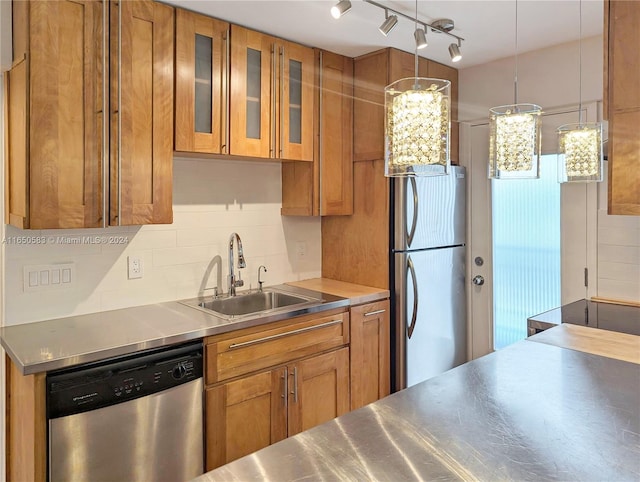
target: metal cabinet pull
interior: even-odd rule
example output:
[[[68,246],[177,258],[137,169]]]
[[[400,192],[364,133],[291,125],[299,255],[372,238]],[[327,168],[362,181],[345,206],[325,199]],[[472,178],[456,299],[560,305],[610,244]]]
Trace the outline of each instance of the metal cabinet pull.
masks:
[[[285,116],[284,107],[284,103],[285,63],[285,53],[284,46],[281,46],[280,51],[280,63],[281,61],[280,70],[280,134],[279,153],[278,157],[282,158],[283,153],[284,135]]]
[[[253,345],[285,337],[296,334],[303,333],[323,328],[342,323],[342,319],[337,319],[320,324],[294,330],[286,332],[268,336],[257,339],[244,342],[236,343],[229,345],[229,349],[234,349]]]
[[[117,197],[118,207],[117,212],[118,226],[122,225],[122,141],[122,116],[119,112],[118,117],[118,130],[117,134],[118,138],[117,145],[118,143],[117,170],[118,175],[117,186]],[[122,15],[122,2],[118,2],[118,80],[117,107],[120,112],[122,109]]]
[[[109,174],[109,167],[110,163],[109,154],[109,130],[111,119],[109,112],[109,92],[108,87],[110,79],[109,62],[108,54],[109,50],[108,40],[109,28],[108,20],[109,16],[109,6],[108,2],[103,2],[103,9],[102,13],[103,17],[102,58],[102,153],[102,218],[102,227],[105,228],[109,226],[109,187],[110,183]]]
[[[321,217],[324,214],[323,209],[323,204],[322,200],[324,199],[323,192],[323,159],[324,151],[323,144],[324,136],[323,113],[323,51],[320,49],[319,56],[319,71],[318,76],[319,80],[318,99],[317,97],[319,114],[318,121],[319,136],[318,149],[319,181],[318,179],[319,187],[319,196],[318,211]]]
[[[284,379],[284,383],[283,392],[281,396],[284,400],[285,407],[287,405],[288,391],[288,370],[285,366],[282,378]]]
[[[270,104],[271,114],[270,137],[270,148],[269,146],[270,157],[275,157],[276,131],[276,108],[275,106],[276,100],[276,47],[274,43],[271,49],[272,60],[271,73],[271,99]]]
[[[294,379],[293,384],[293,389],[290,393],[294,395],[294,403],[298,403],[298,383],[297,366],[294,366],[293,371],[293,375]]]
[[[227,29],[223,36],[225,55],[224,66],[223,64],[222,73],[223,86],[222,93],[224,102],[223,125],[223,132],[224,138],[221,147],[221,151],[224,155],[229,153],[228,144],[229,146],[229,129],[230,107],[230,95],[229,91],[230,79],[230,43],[229,38],[231,30]]]
[[[379,309],[381,310],[371,311],[373,312],[368,312],[364,314],[365,317],[372,316],[386,312],[386,309]]]

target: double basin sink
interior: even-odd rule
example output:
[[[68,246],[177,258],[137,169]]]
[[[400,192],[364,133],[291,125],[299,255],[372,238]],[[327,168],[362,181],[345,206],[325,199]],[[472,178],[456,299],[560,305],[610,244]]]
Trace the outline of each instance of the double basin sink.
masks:
[[[221,296],[209,298],[198,298],[182,301],[183,304],[209,312],[219,317],[227,319],[233,319],[264,315],[279,312],[295,310],[322,302],[322,300],[299,294],[287,292],[276,288],[267,288],[261,291],[254,291],[246,293],[240,293],[235,296]]]

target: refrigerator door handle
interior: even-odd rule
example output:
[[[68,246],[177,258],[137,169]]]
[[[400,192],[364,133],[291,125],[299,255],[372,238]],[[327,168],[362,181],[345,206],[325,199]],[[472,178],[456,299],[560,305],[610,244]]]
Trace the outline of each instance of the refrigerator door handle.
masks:
[[[409,339],[410,339],[414,331],[417,319],[418,307],[418,289],[416,276],[413,262],[410,256],[407,259],[407,266],[409,271],[411,275],[414,293],[413,306],[413,311],[412,315],[411,322],[408,327],[407,335]]]
[[[413,196],[413,202],[414,206],[413,213],[413,217],[411,227],[407,235],[407,246],[411,246],[415,233],[417,225],[418,217],[418,201],[417,186],[416,181],[414,177],[410,177],[409,180],[411,185]]]

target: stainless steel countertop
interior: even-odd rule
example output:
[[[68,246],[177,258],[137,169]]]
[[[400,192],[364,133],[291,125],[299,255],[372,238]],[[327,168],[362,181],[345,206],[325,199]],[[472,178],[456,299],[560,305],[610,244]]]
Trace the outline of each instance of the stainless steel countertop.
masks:
[[[528,341],[524,341],[458,367],[444,374],[266,448],[194,479],[198,482],[322,480],[350,481],[457,480],[523,480],[640,481],[640,365]]]
[[[160,347],[244,328],[268,323],[306,314],[324,311],[350,305],[349,299],[286,285],[279,285],[274,288],[295,292],[322,299],[319,303],[288,311],[280,311],[252,318],[246,317],[232,321],[217,317],[213,314],[175,302],[161,303],[6,327],[0,328],[0,342],[14,362],[24,375],[47,371],[132,353],[147,349]]]

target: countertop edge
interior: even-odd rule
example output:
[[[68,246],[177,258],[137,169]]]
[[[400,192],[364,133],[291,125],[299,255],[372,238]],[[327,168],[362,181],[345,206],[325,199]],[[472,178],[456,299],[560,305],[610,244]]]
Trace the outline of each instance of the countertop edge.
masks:
[[[339,297],[330,293],[320,292],[294,286],[292,291],[310,292],[323,300],[321,304],[299,310],[268,315],[263,317],[230,322],[175,301],[144,305],[30,323],[0,327],[0,343],[22,375],[29,375],[73,367],[81,364],[95,362],[113,357],[127,355],[137,352],[195,340],[246,328],[256,327],[308,314],[320,313],[334,309],[349,308],[352,304],[349,298]],[[76,353],[61,357],[34,362],[26,362],[18,349],[6,338],[7,332],[28,331],[38,324],[41,328],[45,323],[52,327],[59,326],[69,321],[83,323],[83,318],[90,320],[92,325],[97,325],[100,319],[112,315],[117,318],[123,314],[145,309],[152,311],[156,310],[167,311],[169,318],[172,312],[182,312],[183,317],[193,315],[194,329],[167,334],[158,333],[155,337],[152,333],[149,338],[130,341],[121,345],[83,352],[80,350]],[[196,326],[200,323],[205,323],[210,320],[210,326]]]

